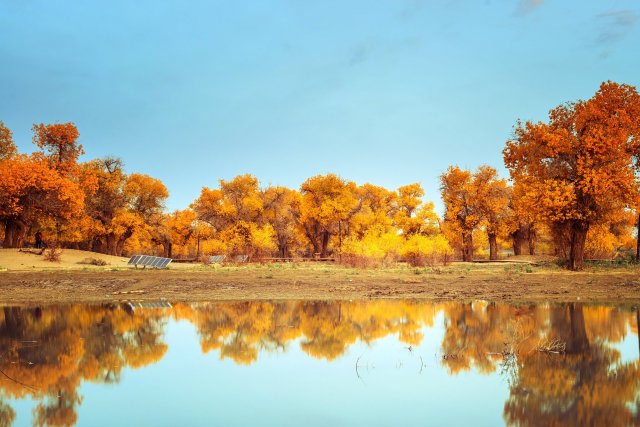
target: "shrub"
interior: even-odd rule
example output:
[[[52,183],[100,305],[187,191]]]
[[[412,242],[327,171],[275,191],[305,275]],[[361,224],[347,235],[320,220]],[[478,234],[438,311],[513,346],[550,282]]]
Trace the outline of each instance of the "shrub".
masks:
[[[109,263],[102,259],[90,257],[88,257],[79,262],[79,264],[83,264],[99,266],[104,266],[109,265],[107,264]]]
[[[52,245],[48,247],[50,248],[45,249],[43,253],[44,258],[46,261],[53,262],[60,262],[63,249],[56,245]]]

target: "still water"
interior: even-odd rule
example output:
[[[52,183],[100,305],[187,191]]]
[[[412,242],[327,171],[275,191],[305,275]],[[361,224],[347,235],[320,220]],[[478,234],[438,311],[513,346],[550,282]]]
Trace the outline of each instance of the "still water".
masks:
[[[0,426],[63,425],[96,426],[392,426],[597,425],[640,425],[640,372],[637,310],[633,307],[577,304],[509,305],[479,301],[464,304],[399,301],[291,302],[148,304],[141,307],[126,304],[5,307],[0,311]]]

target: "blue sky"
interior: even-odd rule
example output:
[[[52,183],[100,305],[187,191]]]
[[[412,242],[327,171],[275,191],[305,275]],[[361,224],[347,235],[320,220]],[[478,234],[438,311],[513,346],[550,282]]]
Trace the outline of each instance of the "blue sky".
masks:
[[[484,163],[502,169],[501,150],[517,118],[543,120],[549,109],[565,101],[591,97],[604,79],[640,86],[640,0],[557,1],[531,0],[516,1],[404,0],[307,2],[300,0],[244,1],[88,1],[0,0],[0,118],[13,132],[21,152],[32,152],[31,124],[73,121],[79,128],[87,159],[108,155],[121,156],[129,172],[141,172],[162,179],[170,191],[169,209],[184,208],[198,196],[201,188],[246,172],[256,175],[263,185],[284,185],[296,188],[311,175],[333,172],[358,183],[369,182],[391,188],[417,181],[427,190],[426,199],[439,201],[438,176],[451,164],[472,168]]]

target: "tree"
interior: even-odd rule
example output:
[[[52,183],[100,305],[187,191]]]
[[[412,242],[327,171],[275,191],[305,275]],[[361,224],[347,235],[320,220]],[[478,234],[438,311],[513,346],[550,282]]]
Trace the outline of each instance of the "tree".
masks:
[[[123,187],[122,192],[126,200],[126,208],[117,211],[113,221],[114,225],[111,230],[117,236],[116,255],[123,254],[125,242],[137,232],[146,231],[152,239],[153,232],[159,228],[163,218],[164,202],[169,194],[162,181],[144,174],[134,173],[127,177]]]
[[[313,247],[314,253],[319,253],[322,258],[327,256],[329,243],[332,236],[338,235],[338,246],[341,245],[344,230],[348,222],[357,210],[358,202],[356,195],[356,185],[352,182],[348,182],[333,174],[315,176],[308,179],[302,184],[300,191],[302,195],[301,212],[301,226],[306,236]]]
[[[206,222],[214,228],[219,245],[230,255],[246,254],[253,256],[262,256],[276,249],[275,240],[275,232],[271,225],[266,222],[263,216],[264,210],[264,203],[257,178],[251,175],[247,174],[238,176],[230,181],[220,180],[220,189],[203,188],[200,195],[192,205],[198,220]]]
[[[635,174],[640,166],[640,96],[634,87],[629,85],[607,82],[601,84],[600,88],[591,99],[559,106],[549,112],[549,123],[518,122],[513,139],[508,141],[503,152],[505,163],[514,181],[522,185],[531,201],[530,206],[535,206],[537,216],[550,223],[552,230],[564,230],[569,238],[568,269],[578,270],[583,267],[584,249],[587,233],[592,225],[602,223],[611,211],[632,204],[638,193],[638,181]]]
[[[513,247],[514,255],[521,255],[528,251],[529,255],[534,255],[536,240],[538,233],[538,226],[536,217],[534,213],[535,207],[527,204],[533,201],[526,197],[525,190],[521,184],[517,182],[511,188],[509,204],[509,210],[510,214],[507,218],[509,233],[513,243]]]
[[[375,227],[377,233],[383,233],[391,230],[393,223],[393,217],[397,209],[397,193],[372,184],[366,183],[356,188],[357,206],[356,211],[352,217],[348,225],[349,229],[346,234],[353,238],[361,239]]]
[[[86,169],[97,178],[97,189],[91,197],[87,198],[86,209],[87,214],[93,221],[88,244],[89,249],[114,255],[116,254],[117,238],[112,228],[113,221],[117,213],[126,207],[127,199],[123,191],[126,180],[123,163],[119,158],[107,157],[94,160],[85,165]]]
[[[85,154],[82,145],[76,143],[79,136],[79,132],[73,123],[55,124],[46,125],[41,123],[37,125],[35,123],[32,129],[34,133],[33,142],[44,152],[52,167],[57,170],[68,172],[77,162],[80,155]]]
[[[13,157],[0,162],[0,218],[5,228],[3,247],[20,247],[31,227],[48,218],[58,223],[68,221],[80,215],[84,205],[84,193],[78,183],[63,176],[56,170],[51,168],[47,161],[34,157],[28,157],[23,155]]]
[[[274,231],[277,243],[278,251],[280,257],[291,257],[292,248],[297,244],[297,226],[300,216],[300,211],[301,197],[299,192],[283,187],[269,187],[261,193],[264,210],[262,215],[266,223],[270,224]]]
[[[442,198],[445,206],[445,220],[451,230],[460,234],[462,243],[462,255],[463,261],[469,262],[473,260],[473,231],[481,222],[483,218],[483,214],[481,210],[476,196],[473,177],[470,171],[463,170],[456,166],[452,166],[440,177]]]
[[[484,165],[479,167],[477,171],[473,176],[473,197],[477,203],[478,209],[483,219],[488,238],[490,251],[490,260],[497,260],[497,252],[498,248],[497,241],[498,236],[506,233],[509,214],[510,190],[505,179],[498,178],[497,171],[489,166]]]
[[[11,131],[6,127],[2,121],[0,121],[0,161],[11,157],[17,154],[17,149],[13,140]]]
[[[397,191],[397,196],[394,200],[396,207],[393,216],[393,221],[396,227],[401,230],[403,235],[408,238],[412,235],[418,234],[427,235],[432,235],[437,233],[439,228],[439,220],[434,211],[434,204],[431,202],[423,203],[422,198],[424,195],[424,191],[419,183],[415,183],[399,187]]]

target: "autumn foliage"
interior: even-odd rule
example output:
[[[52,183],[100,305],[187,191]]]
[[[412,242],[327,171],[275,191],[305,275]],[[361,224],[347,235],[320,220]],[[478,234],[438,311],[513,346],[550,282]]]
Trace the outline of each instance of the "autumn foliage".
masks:
[[[548,123],[518,123],[512,140],[508,141],[504,153],[505,164],[509,169],[513,180],[523,187],[523,198],[536,217],[548,224],[558,243],[567,247],[569,266],[572,270],[582,268],[587,234],[592,226],[607,224],[624,209],[632,206],[637,200],[639,188],[637,178],[640,150],[640,96],[633,86],[605,82],[591,99],[562,105],[550,111]]]
[[[439,177],[444,214],[440,219],[419,182],[388,189],[370,183],[358,184],[334,174],[310,176],[297,190],[281,186],[262,186],[256,176],[246,174],[205,187],[187,209],[166,213],[165,206],[169,193],[162,181],[141,173],[127,173],[121,159],[108,157],[83,162],[78,130],[73,123],[37,124],[32,127],[35,150],[31,155],[18,153],[11,131],[0,121],[0,230],[3,247],[23,247],[39,229],[47,241],[58,245],[124,256],[139,252],[191,259],[208,259],[209,255],[248,256],[251,260],[308,258],[337,260],[355,266],[377,266],[404,261],[416,266],[446,263],[456,257],[468,262],[480,257],[495,260],[504,255],[547,253],[566,258],[570,269],[581,269],[585,257],[606,258],[629,250],[633,244],[633,228],[640,204],[640,94],[631,86],[606,81],[591,99],[561,105],[550,111],[548,122],[518,122],[502,154],[512,182],[500,177],[496,169],[484,164],[473,171],[451,166]]]

